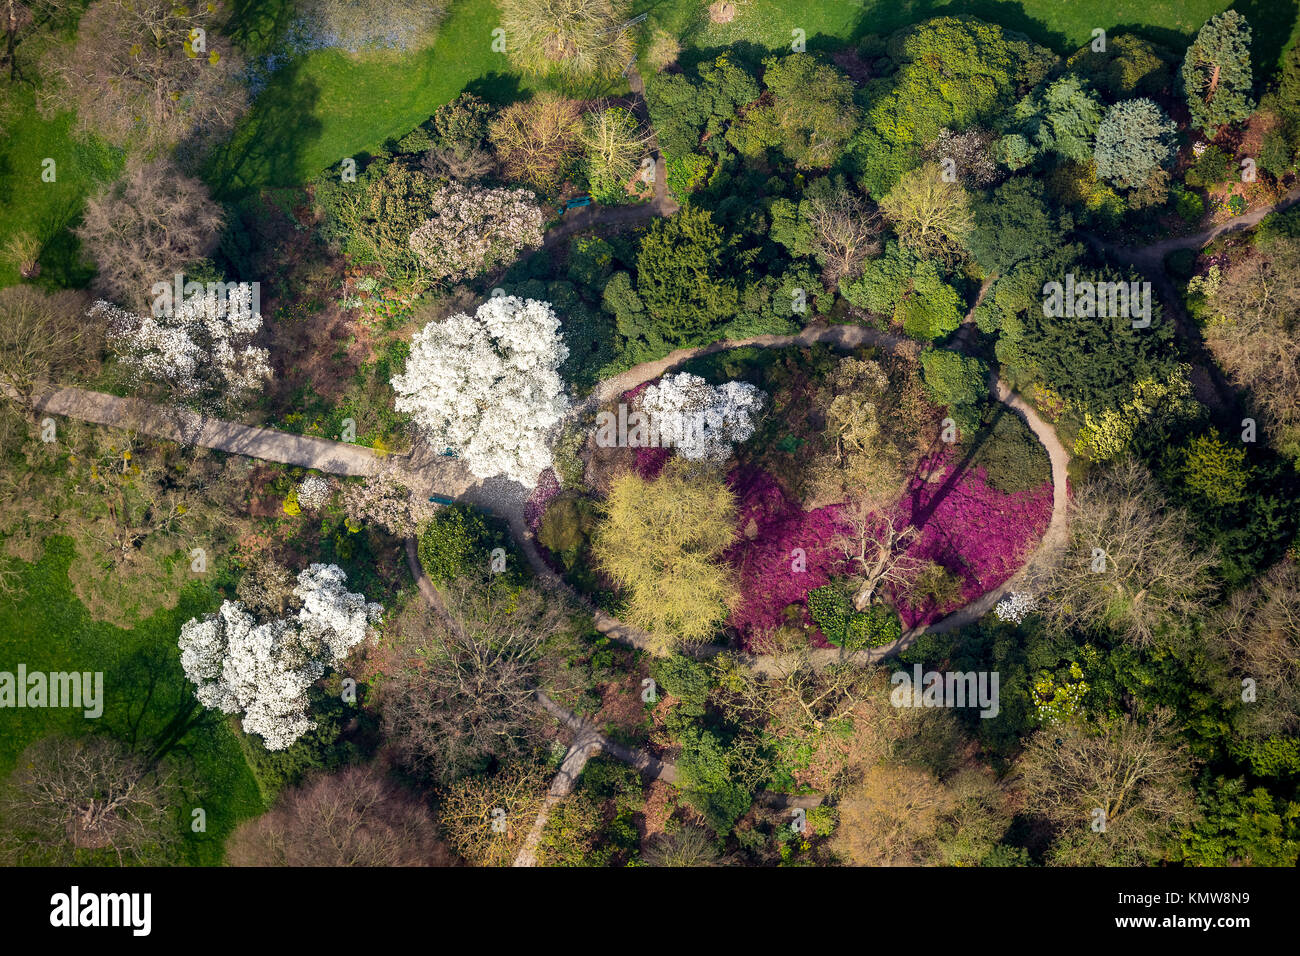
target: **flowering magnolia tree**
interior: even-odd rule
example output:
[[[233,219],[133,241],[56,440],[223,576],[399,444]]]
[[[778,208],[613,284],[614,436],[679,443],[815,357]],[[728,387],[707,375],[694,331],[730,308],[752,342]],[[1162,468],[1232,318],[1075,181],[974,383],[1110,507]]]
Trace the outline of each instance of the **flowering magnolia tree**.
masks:
[[[365,523],[374,523],[392,535],[400,537],[414,535],[419,527],[436,513],[437,507],[388,474],[381,474],[347,486],[343,489],[342,504],[349,525],[358,528]]]
[[[532,488],[540,472],[551,464],[550,439],[568,407],[558,369],[569,353],[559,334],[559,322],[549,303],[506,296],[489,298],[472,316],[459,312],[442,321],[430,323],[414,337],[405,372],[392,378],[397,411],[410,414],[434,446],[452,448],[477,478],[503,476]]]
[[[240,601],[225,601],[218,612],[202,620],[192,619],[182,626],[179,642],[182,666],[188,679],[196,685],[196,696],[203,705],[229,714],[241,712],[244,731],[261,736],[268,750],[285,750],[316,724],[308,717],[307,689],[324,675],[326,668],[341,661],[352,647],[364,640],[370,626],[380,620],[381,606],[345,589],[346,575],[338,566],[317,563],[300,573],[293,593],[300,605],[296,617],[259,622]]]
[[[331,489],[329,480],[320,474],[310,474],[297,485],[297,501],[301,507],[313,510],[318,510],[326,504],[330,497]]]
[[[541,246],[543,217],[533,192],[523,189],[486,188],[451,182],[434,195],[430,217],[409,236],[409,248],[436,279],[462,279],[513,261],[521,249]]]
[[[731,454],[733,444],[747,440],[754,434],[757,416],[762,410],[766,397],[765,393],[749,383],[727,382],[720,386],[711,386],[701,377],[684,372],[663,377],[658,384],[649,385],[642,394],[641,407],[649,415],[652,429],[657,430],[660,444],[673,443],[680,455],[689,460],[725,461]]]
[[[1011,591],[998,602],[994,609],[994,613],[999,620],[1010,623],[1020,623],[1031,613],[1037,609],[1037,601],[1032,593]]]
[[[250,343],[263,324],[260,313],[254,310],[252,285],[242,282],[228,292],[212,289],[188,299],[161,315],[132,313],[100,299],[88,311],[88,317],[107,321],[107,341],[118,353],[122,362],[139,380],[152,380],[165,384],[180,397],[212,400],[217,404],[233,404],[260,387],[272,376],[267,351]]]

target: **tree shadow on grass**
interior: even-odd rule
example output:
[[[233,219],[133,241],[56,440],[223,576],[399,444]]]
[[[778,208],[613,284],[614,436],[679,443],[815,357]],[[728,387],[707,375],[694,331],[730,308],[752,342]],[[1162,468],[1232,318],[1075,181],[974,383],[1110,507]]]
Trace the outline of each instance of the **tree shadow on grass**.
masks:
[[[217,198],[227,200],[237,199],[260,187],[291,186],[300,184],[302,157],[321,136],[323,125],[314,115],[321,95],[316,80],[302,76],[300,62],[291,62],[276,72],[267,88],[255,102],[249,114],[227,143],[213,150],[205,165],[204,175]]]
[[[95,268],[83,256],[79,239],[72,231],[79,221],[83,203],[82,196],[67,196],[49,208],[40,225],[38,238],[43,241],[39,260],[41,268],[40,284],[51,289],[64,288],[85,288],[95,276]]]
[[[1252,38],[1251,51],[1257,92],[1263,88],[1261,81],[1277,69],[1284,48],[1290,39],[1296,24],[1300,4],[1295,0],[1237,0],[1230,7],[1248,20],[1252,28]]]
[[[498,109],[525,98],[526,94],[521,86],[521,77],[517,74],[492,71],[467,83],[464,90],[483,99],[492,106]]]
[[[228,33],[233,42],[248,56],[270,53],[297,16],[296,4],[269,2],[262,0],[231,0]]]

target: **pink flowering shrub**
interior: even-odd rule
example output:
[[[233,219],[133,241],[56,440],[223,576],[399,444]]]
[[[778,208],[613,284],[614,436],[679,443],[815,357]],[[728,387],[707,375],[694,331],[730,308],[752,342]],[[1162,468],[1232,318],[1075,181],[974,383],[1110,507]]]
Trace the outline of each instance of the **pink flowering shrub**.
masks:
[[[769,474],[757,468],[741,467],[730,474],[727,481],[737,496],[739,537],[726,556],[737,570],[742,598],[729,623],[740,633],[742,644],[747,646],[753,639],[783,623],[782,612],[789,604],[805,604],[808,592],[827,583],[844,559],[834,543],[838,530],[839,506],[830,506],[807,512]],[[796,570],[796,547],[805,553],[805,570]]]
[[[905,592],[890,593],[905,627],[930,624],[1008,580],[1048,527],[1052,504],[1051,482],[1032,490],[1005,494],[988,486],[982,469],[970,469],[954,477],[950,456],[940,455],[924,460],[896,508],[904,523],[919,522],[919,533],[908,548],[914,559],[937,562],[961,579],[961,599],[939,607],[928,599],[914,608]],[[830,506],[807,512],[769,475],[760,469],[741,467],[727,479],[737,496],[739,537],[726,556],[738,572],[742,600],[729,619],[745,647],[763,633],[783,624],[783,609],[794,603],[806,607],[809,592],[850,571],[835,540],[844,527],[840,506]],[[802,548],[806,555],[806,571],[795,571],[794,548]],[[816,631],[816,643],[822,647],[825,639]]]
[[[552,467],[547,467],[539,474],[537,482],[525,504],[525,520],[530,531],[536,534],[539,525],[549,502],[562,490],[557,476]]]
[[[962,579],[961,599],[951,605],[936,607],[930,601],[915,609],[907,600],[896,600],[905,627],[930,624],[1005,582],[1019,569],[1028,551],[1041,539],[1050,521],[1053,493],[1050,481],[1035,489],[1005,494],[986,484],[983,468],[969,469],[954,478],[952,455],[944,453],[923,461],[899,505],[904,520],[917,524],[920,532],[908,549],[913,557],[937,562]]]

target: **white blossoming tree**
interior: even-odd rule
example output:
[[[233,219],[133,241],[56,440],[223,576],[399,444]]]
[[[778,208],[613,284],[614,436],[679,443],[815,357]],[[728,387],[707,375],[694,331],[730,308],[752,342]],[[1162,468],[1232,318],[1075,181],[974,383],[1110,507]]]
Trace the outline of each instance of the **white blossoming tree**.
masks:
[[[284,750],[316,725],[309,719],[307,689],[324,675],[326,668],[340,662],[350,649],[364,640],[370,626],[378,622],[383,609],[360,594],[346,591],[346,574],[335,565],[313,564],[300,574],[293,594],[302,603],[296,617],[258,622],[240,601],[224,601],[218,613],[183,624],[179,640],[182,668],[195,687],[198,700],[205,706],[228,714],[241,713],[244,731],[261,736],[268,750]]]
[[[534,193],[524,189],[487,188],[451,182],[434,195],[430,217],[412,232],[408,241],[411,250],[436,279],[462,279],[513,261],[521,250],[542,245],[543,215]]]
[[[140,380],[154,380],[167,386],[180,397],[205,399],[216,404],[234,404],[264,384],[272,375],[266,350],[251,344],[262,323],[260,312],[254,310],[252,285],[242,282],[226,292],[213,289],[191,297],[161,315],[138,315],[99,299],[88,312],[89,318],[107,321],[107,341],[117,351],[123,364]]]
[[[1020,623],[1031,613],[1037,609],[1037,600],[1031,592],[1010,591],[998,602],[994,609],[994,613],[999,620],[1010,623]]]
[[[641,409],[649,415],[652,429],[657,430],[660,444],[665,445],[671,441],[681,456],[689,460],[724,461],[730,457],[733,445],[747,440],[754,434],[757,418],[765,403],[766,394],[751,384],[729,381],[719,386],[711,386],[701,377],[684,372],[667,376],[646,388],[641,397]]]
[[[459,312],[440,322],[430,323],[414,337],[405,372],[392,378],[398,411],[410,414],[436,448],[451,448],[477,478],[504,476],[531,489],[541,471],[551,464],[550,439],[568,407],[558,369],[569,353],[561,339],[558,320],[549,303],[510,296],[493,297],[478,308],[473,316]]]
[[[301,507],[313,510],[319,510],[328,502],[331,492],[331,486],[329,480],[322,475],[313,473],[305,477],[297,486],[297,500]]]
[[[384,473],[343,487],[342,506],[350,526],[358,528],[367,523],[373,523],[392,535],[402,537],[414,535],[423,524],[436,513],[437,507],[422,496],[415,494],[405,485],[389,474]]]

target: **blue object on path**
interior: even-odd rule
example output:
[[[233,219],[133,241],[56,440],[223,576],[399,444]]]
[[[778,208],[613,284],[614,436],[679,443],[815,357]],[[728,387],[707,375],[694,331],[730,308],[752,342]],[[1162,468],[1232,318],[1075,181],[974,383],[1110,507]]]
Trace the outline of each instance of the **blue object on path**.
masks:
[[[591,204],[593,198],[589,195],[584,195],[566,201],[559,206],[559,214],[563,215],[568,209],[582,207]]]

